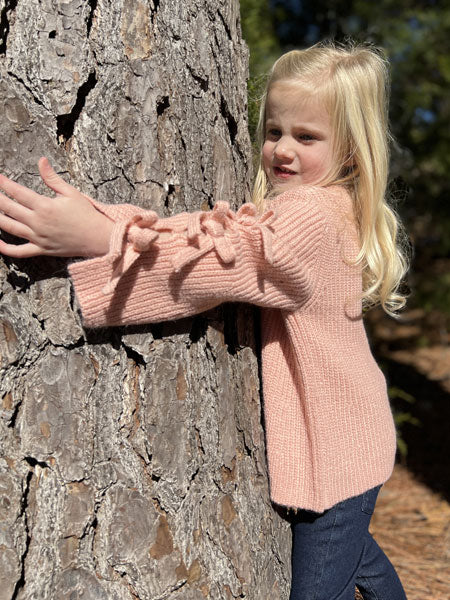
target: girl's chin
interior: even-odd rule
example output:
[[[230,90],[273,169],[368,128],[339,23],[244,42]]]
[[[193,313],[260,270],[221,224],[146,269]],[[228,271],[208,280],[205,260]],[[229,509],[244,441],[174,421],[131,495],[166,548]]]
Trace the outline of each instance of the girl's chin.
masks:
[[[270,183],[273,188],[284,188],[288,187],[290,188],[295,187],[301,185],[320,185],[320,178],[310,177],[305,178],[298,174],[294,174],[291,176],[282,178],[272,175],[269,178]]]
[[[296,174],[294,174],[287,177],[282,177],[274,176],[270,177],[270,181],[273,186],[290,186],[303,184],[302,177]]]
[[[289,190],[289,189],[293,189],[297,188],[302,184],[301,180],[297,179],[296,180],[292,179],[287,181],[281,181],[274,179],[270,180],[271,186],[270,195],[277,195],[285,192]]]

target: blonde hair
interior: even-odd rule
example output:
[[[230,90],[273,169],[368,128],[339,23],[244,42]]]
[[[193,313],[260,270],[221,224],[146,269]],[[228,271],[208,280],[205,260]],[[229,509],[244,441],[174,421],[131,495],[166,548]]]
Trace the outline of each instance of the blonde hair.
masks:
[[[384,310],[392,316],[406,304],[406,298],[398,289],[408,268],[408,245],[407,238],[396,212],[387,202],[387,190],[390,135],[388,129],[388,64],[379,49],[363,45],[321,43],[304,50],[293,50],[280,57],[271,70],[261,102],[257,136],[261,151],[264,144],[267,96],[272,84],[280,81],[298,86],[307,94],[320,94],[330,115],[333,134],[334,167],[318,185],[344,185],[353,197],[355,215],[360,239],[360,251],[351,264],[362,265],[363,287],[362,302],[365,309],[381,304]],[[261,211],[267,200],[274,192],[264,170],[261,155],[254,186],[253,201]]]

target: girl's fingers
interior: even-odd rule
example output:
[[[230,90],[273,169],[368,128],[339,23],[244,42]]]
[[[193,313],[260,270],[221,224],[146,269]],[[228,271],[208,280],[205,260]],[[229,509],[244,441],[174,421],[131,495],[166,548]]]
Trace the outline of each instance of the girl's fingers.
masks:
[[[32,190],[11,180],[0,174],[0,187],[4,192],[24,206],[31,209],[35,207],[41,196]]]
[[[0,210],[8,216],[24,224],[28,224],[28,219],[31,215],[31,211],[27,208],[9,198],[1,193],[0,194]]]
[[[0,214],[0,230],[3,230],[17,237],[23,238],[29,240],[33,235],[32,230],[27,226],[22,223],[11,218],[4,214]]]
[[[19,245],[13,244],[8,244],[0,239],[0,254],[4,254],[13,258],[28,258],[44,254],[44,251],[38,246],[32,243],[27,243]]]
[[[80,192],[75,188],[63,180],[54,170],[51,166],[47,158],[41,157],[38,163],[40,174],[44,182],[47,186],[58,194],[68,196],[80,195]]]

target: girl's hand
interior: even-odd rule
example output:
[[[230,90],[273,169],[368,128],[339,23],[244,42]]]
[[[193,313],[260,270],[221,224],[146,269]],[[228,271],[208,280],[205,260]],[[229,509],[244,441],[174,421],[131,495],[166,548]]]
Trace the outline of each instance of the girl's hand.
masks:
[[[52,198],[41,195],[0,175],[0,187],[10,198],[0,192],[0,229],[29,241],[24,244],[8,244],[0,239],[0,253],[17,258],[24,258],[42,255],[62,256],[66,257],[79,256],[99,256],[108,253],[110,237],[114,222],[95,208],[88,198],[56,174],[46,158],[41,158],[38,164],[41,177],[47,186],[56,192],[56,196]]]

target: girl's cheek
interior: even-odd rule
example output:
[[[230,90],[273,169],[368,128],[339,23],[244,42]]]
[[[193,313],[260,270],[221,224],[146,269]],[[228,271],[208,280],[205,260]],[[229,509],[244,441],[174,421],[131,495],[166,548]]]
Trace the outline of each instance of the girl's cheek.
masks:
[[[262,149],[262,153],[264,168],[266,171],[270,163],[271,157],[271,150],[270,146],[268,142],[265,142]]]

